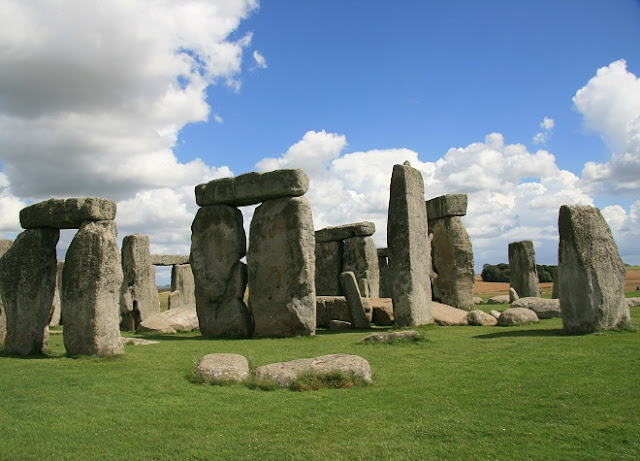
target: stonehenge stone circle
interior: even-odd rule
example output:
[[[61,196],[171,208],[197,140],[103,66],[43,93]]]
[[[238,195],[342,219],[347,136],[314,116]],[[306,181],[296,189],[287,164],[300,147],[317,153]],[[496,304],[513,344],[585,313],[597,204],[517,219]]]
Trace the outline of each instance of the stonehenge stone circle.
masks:
[[[377,298],[379,297],[379,271],[377,251],[373,239],[368,237],[354,237],[343,240],[343,265],[342,272],[353,272],[361,292],[363,296]]]
[[[624,290],[625,267],[619,255],[618,250],[608,225],[596,207],[585,205],[564,206],[559,209],[559,245],[557,278],[563,328],[569,333],[584,333],[629,327],[630,323],[629,307],[625,301]]]
[[[55,248],[59,238],[59,230],[48,227],[28,229],[19,234],[13,244],[0,259],[0,287],[6,319],[5,349],[8,353],[23,355],[42,353],[48,344],[48,327],[56,282],[56,272],[57,264]]]
[[[427,214],[424,197],[424,183],[421,173],[406,162],[402,165],[394,165],[391,181],[387,231],[390,277],[395,320],[397,326],[417,326],[434,322],[431,310],[431,302],[432,296],[430,276],[431,268],[431,249],[428,231]]]
[[[3,305],[1,294],[0,295],[0,344],[4,344],[6,333],[6,318]],[[9,239],[0,239],[0,259],[13,244],[13,240]]]
[[[46,227],[51,227],[61,229],[79,229],[84,221],[114,220],[116,213],[116,203],[105,198],[91,197],[89,198],[78,198],[58,199],[54,198],[28,206],[20,211],[20,222],[22,227],[26,229]]]
[[[359,222],[337,226],[331,226],[315,231],[316,242],[324,242],[341,241],[349,238],[358,237],[369,237],[375,233],[375,223],[368,221]]]
[[[87,222],[81,227],[73,239],[67,251],[62,276],[62,286],[61,297],[64,320],[63,340],[68,355],[86,355],[109,356],[122,354],[124,350],[119,331],[119,307],[120,293],[123,280],[122,267],[117,242],[117,231],[115,221],[106,220],[94,222]]]
[[[170,310],[183,309],[196,309],[195,289],[195,285],[193,273],[189,264],[172,265],[171,284],[171,292],[168,299],[168,307]]]
[[[367,329],[370,325],[370,321],[365,312],[360,292],[354,272],[343,272],[340,277],[348,307],[350,312],[351,317],[350,321],[355,329]]]
[[[328,241],[319,242],[316,238],[315,253],[316,262],[315,277],[316,295],[329,296],[339,296],[343,295],[340,279],[340,275],[343,270],[343,252],[344,246],[342,240]]]
[[[524,240],[526,241],[513,242],[508,245],[508,250],[510,277],[510,285],[520,297],[538,297],[540,296],[535,258],[534,246],[532,241]]]

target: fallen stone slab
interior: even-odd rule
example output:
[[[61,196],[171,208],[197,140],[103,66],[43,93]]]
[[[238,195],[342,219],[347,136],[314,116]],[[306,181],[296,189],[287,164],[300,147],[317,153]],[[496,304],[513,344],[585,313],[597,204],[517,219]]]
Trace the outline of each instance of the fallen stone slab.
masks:
[[[488,299],[487,304],[508,304],[510,301],[510,296],[508,295],[497,295],[499,296],[495,296]]]
[[[189,262],[189,255],[177,255],[155,254],[150,254],[150,264],[156,266],[170,266],[188,264]]]
[[[215,205],[224,205],[243,206],[261,203],[267,200],[285,197],[296,197],[304,195],[309,187],[309,178],[305,172],[299,169],[282,169],[264,173],[253,172],[230,178],[224,178],[213,180],[208,183],[198,185],[195,189],[196,203],[201,207]]]
[[[469,325],[476,326],[495,326],[498,322],[497,318],[490,314],[480,310],[473,310],[468,313],[467,320]]]
[[[315,231],[315,236],[316,242],[320,242],[339,241],[354,237],[364,237],[373,235],[375,232],[375,223],[368,221],[364,221],[362,222],[354,223],[337,226],[331,226]]]
[[[160,315],[156,314],[146,319],[139,324],[136,330],[138,332],[150,332],[164,334],[174,334],[178,332],[168,323],[166,319]]]
[[[374,333],[364,338],[361,342],[384,343],[389,343],[395,341],[413,341],[417,340],[422,339],[422,335],[418,332],[414,330],[403,330],[405,331],[400,331],[388,333]]]
[[[544,319],[548,318],[561,317],[561,312],[559,299],[548,299],[536,297],[524,297],[517,300],[511,304],[511,308],[519,307],[531,309],[535,312],[539,319]]]
[[[54,198],[25,207],[20,212],[20,222],[22,227],[26,229],[45,227],[49,227],[61,229],[79,229],[84,221],[114,220],[116,213],[116,203],[108,199],[95,197],[79,198],[58,199]]]
[[[466,215],[467,209],[467,194],[446,194],[426,201],[427,214],[429,221],[441,218]]]
[[[510,308],[504,311],[500,316],[498,320],[498,326],[515,326],[529,324],[533,323],[537,323],[539,320],[535,312],[530,309],[526,308]]]
[[[331,320],[339,320],[347,322],[351,322],[351,316],[345,296],[316,296],[316,325],[320,327],[328,327]],[[368,321],[371,322],[372,318],[372,306],[370,303],[371,299],[363,298],[362,301]]]
[[[640,306],[640,297],[632,297],[630,298],[626,298],[626,301],[629,307],[635,307]]]
[[[333,331],[340,331],[349,329],[353,328],[351,322],[339,320],[331,320],[329,323],[329,329]]]
[[[460,309],[433,301],[431,304],[431,310],[436,324],[443,326],[466,325],[468,324],[467,317],[468,311]]]
[[[159,342],[157,341],[153,341],[140,338],[123,337],[122,340],[122,344],[124,345],[143,346],[148,345],[159,344]]]
[[[154,315],[142,321],[139,326],[138,331],[152,331],[160,333],[170,334],[178,332],[185,332],[199,329],[199,325],[197,313],[195,309],[180,308],[182,309],[171,309]]]
[[[391,298],[370,298],[365,300],[365,310],[367,305],[371,306],[372,312],[372,321],[379,326],[390,326],[394,324],[393,304]]]
[[[243,355],[228,353],[216,353],[206,355],[201,358],[195,368],[195,374],[198,380],[202,382],[231,381],[235,381],[240,382],[246,380],[249,376],[249,365],[247,360]]]
[[[482,304],[483,302],[482,298],[480,297],[473,297],[473,302],[475,305]]]
[[[358,377],[369,383],[372,381],[370,363],[365,359],[357,355],[339,354],[331,354],[314,358],[293,360],[288,362],[281,362],[258,367],[254,372],[254,378],[257,380],[272,380],[284,387],[290,387],[293,382],[299,377],[305,374],[310,373],[327,374],[338,371],[343,372]]]

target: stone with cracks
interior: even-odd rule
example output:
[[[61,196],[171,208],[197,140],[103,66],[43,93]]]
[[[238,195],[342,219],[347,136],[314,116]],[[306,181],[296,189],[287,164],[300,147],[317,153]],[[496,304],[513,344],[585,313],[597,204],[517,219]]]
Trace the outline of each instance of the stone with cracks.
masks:
[[[306,173],[299,169],[282,169],[264,173],[253,172],[230,178],[224,178],[213,180],[208,183],[198,185],[195,189],[196,202],[200,207],[215,205],[226,205],[241,206],[261,203],[267,200],[285,197],[296,197],[304,195],[309,187],[309,179]]]
[[[462,216],[466,215],[467,207],[467,194],[446,194],[426,201],[427,215],[428,213],[429,220],[433,220],[447,217]]]
[[[20,224],[24,229],[47,227],[62,229],[79,229],[85,221],[115,220],[116,204],[112,200],[96,197],[78,198],[58,199],[54,198],[28,206],[20,211]]]
[[[169,310],[186,309],[196,312],[195,285],[193,273],[189,264],[181,264],[172,266],[171,285],[171,292],[168,299],[168,306]]]
[[[250,242],[247,254],[247,262],[249,269],[249,304],[254,320],[256,337],[277,337],[315,334],[316,321],[315,266],[315,239],[311,209],[305,197],[285,198],[267,200],[255,210],[250,229]]]
[[[342,287],[340,281],[340,275],[343,269],[343,250],[344,246],[342,241],[336,241],[318,242],[316,239],[315,250],[316,265],[315,270],[315,278],[316,294],[326,296],[339,296],[343,295]]]
[[[343,272],[340,277],[348,307],[350,312],[352,326],[357,329],[366,329],[370,327],[370,322],[365,312],[355,275],[353,272]]]
[[[388,215],[387,236],[391,287],[394,309],[395,323],[399,326],[414,326],[432,323],[431,302],[432,297],[430,276],[431,266],[431,250],[428,232],[427,215],[424,198],[424,183],[421,173],[406,163],[402,165],[395,165],[392,174]]]
[[[379,297],[379,271],[377,250],[374,242],[371,237],[354,237],[343,240],[343,265],[342,272],[353,272],[356,278],[358,285],[363,296],[377,298]]]
[[[117,229],[114,221],[87,222],[76,234],[67,251],[62,276],[61,302],[64,319],[64,345],[69,355],[86,355],[109,356],[118,355],[124,352],[119,329],[119,299],[123,278],[122,267],[117,242]]]
[[[511,304],[511,307],[521,307],[530,309],[535,312],[539,319],[543,319],[557,317],[561,317],[560,303],[558,299],[549,299],[534,297],[527,297],[525,298],[520,298]]]
[[[331,226],[315,231],[315,237],[317,244],[318,242],[341,241],[349,238],[358,237],[365,237],[373,235],[375,232],[375,223],[368,221],[364,221],[362,222],[354,223],[337,226]]]
[[[160,306],[157,287],[155,280],[155,270],[150,258],[149,239],[148,235],[134,234],[123,237],[121,255],[123,274],[123,282],[120,303],[120,311],[122,318],[120,327],[124,330],[135,331],[140,322],[153,315],[160,312]]]
[[[237,208],[226,205],[218,205],[199,208],[192,225],[191,254],[190,258],[195,287],[196,308],[202,336],[213,338],[221,337],[230,338],[250,338],[253,333],[253,321],[249,310],[243,301],[247,278],[247,267],[239,260],[246,255],[246,242],[242,214]]]
[[[497,325],[498,321],[496,317],[490,314],[480,310],[473,310],[468,313],[467,320],[468,324],[474,326],[493,326]]]
[[[150,263],[155,266],[166,266],[183,265],[189,263],[189,255],[177,255],[155,254],[150,254]]]
[[[521,297],[540,297],[533,241],[526,241],[513,242],[508,245],[508,250],[510,277],[510,285],[517,293]]]
[[[234,381],[240,382],[249,378],[249,365],[247,359],[242,355],[230,353],[216,353],[206,355],[200,359],[195,368],[195,374],[198,380],[205,382]]]
[[[26,355],[42,353],[48,344],[48,327],[56,281],[56,245],[59,238],[59,230],[51,228],[27,229],[18,236],[13,244],[0,259],[0,288],[6,320],[5,350],[12,354]]]
[[[498,326],[515,326],[534,323],[537,323],[539,320],[535,312],[529,309],[525,308],[509,308],[502,312],[498,320]]]
[[[561,206],[559,214],[559,251],[557,275],[558,289],[564,330],[570,333],[585,333],[605,330],[625,328],[630,325],[630,313],[624,294],[625,269],[609,227],[597,208],[590,206],[576,206]]]

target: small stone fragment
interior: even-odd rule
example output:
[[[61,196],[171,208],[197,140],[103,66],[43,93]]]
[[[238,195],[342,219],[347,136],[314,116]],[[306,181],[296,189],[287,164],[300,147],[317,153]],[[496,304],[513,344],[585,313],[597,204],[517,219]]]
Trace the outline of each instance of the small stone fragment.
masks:
[[[239,382],[246,380],[249,376],[249,365],[247,359],[243,356],[238,354],[224,353],[217,353],[215,354],[208,354],[201,358],[195,368],[195,376],[202,382],[236,381]]]
[[[385,333],[374,333],[364,338],[361,342],[388,343],[395,341],[414,341],[422,339],[422,335],[418,332],[414,330],[405,330],[383,334]]]
[[[496,317],[483,311],[479,310],[473,310],[468,313],[467,320],[468,318],[468,324],[474,326],[493,326],[497,325],[498,321]]]
[[[498,326],[515,326],[533,323],[537,323],[539,320],[537,316],[533,310],[525,308],[512,307],[504,311],[500,316],[498,320]]]
[[[340,320],[331,320],[329,323],[329,329],[333,331],[340,331],[350,329],[352,326],[351,322],[344,321]]]

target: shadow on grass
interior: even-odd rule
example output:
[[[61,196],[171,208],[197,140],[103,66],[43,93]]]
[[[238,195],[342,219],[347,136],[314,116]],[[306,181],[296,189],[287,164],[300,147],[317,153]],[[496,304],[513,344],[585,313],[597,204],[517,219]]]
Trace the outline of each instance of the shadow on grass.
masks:
[[[539,337],[562,336],[575,336],[567,334],[563,329],[534,329],[530,330],[510,330],[502,332],[473,336],[472,339],[493,339],[511,337]]]
[[[26,355],[11,353],[3,349],[0,353],[0,358],[9,358],[29,360],[37,360],[58,359],[62,356],[59,355],[50,355],[46,353],[37,353]]]

